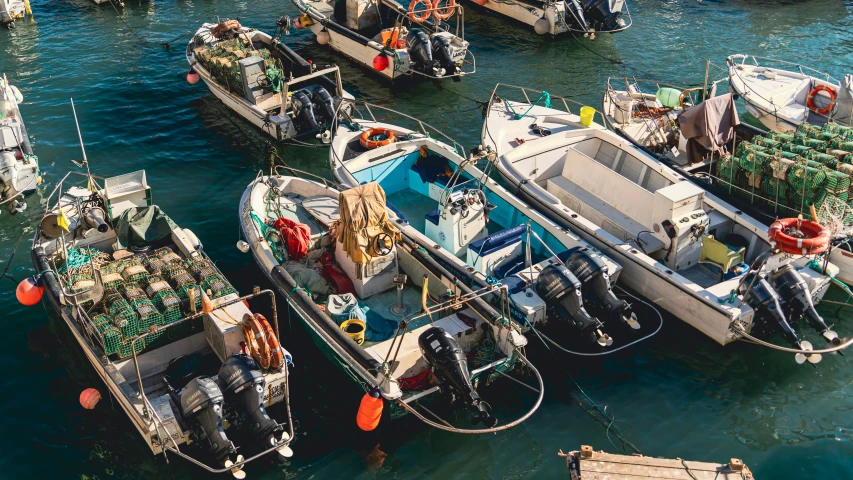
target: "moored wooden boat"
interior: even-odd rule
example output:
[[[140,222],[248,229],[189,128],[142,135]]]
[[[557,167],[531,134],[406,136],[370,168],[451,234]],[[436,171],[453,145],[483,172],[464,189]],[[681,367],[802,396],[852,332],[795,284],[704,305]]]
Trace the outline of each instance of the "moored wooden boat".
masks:
[[[4,205],[12,215],[25,209],[27,204],[22,201],[23,196],[35,192],[41,181],[38,159],[33,152],[30,141],[19,106],[23,101],[23,96],[18,88],[9,84],[4,73],[0,81],[0,205]]]

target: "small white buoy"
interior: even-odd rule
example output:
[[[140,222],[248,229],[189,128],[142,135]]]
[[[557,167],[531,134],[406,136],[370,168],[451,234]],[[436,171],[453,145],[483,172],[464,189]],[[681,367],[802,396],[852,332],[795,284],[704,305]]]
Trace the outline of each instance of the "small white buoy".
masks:
[[[550,24],[546,18],[541,18],[534,23],[534,29],[537,34],[544,35],[550,31]]]
[[[250,249],[250,247],[249,243],[243,240],[239,240],[237,243],[237,249],[243,253],[248,253]]]
[[[318,33],[316,38],[319,45],[325,45],[329,43],[330,39],[330,35],[327,30],[322,30],[322,31]]]

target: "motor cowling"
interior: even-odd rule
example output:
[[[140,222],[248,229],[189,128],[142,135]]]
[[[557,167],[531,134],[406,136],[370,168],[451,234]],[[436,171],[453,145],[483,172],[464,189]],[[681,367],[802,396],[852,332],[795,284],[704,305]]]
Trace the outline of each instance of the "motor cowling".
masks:
[[[568,251],[569,255],[565,263],[582,284],[582,292],[584,298],[593,302],[598,308],[602,310],[608,319],[613,318],[624,322],[633,328],[639,328],[636,317],[627,301],[619,299],[612,291],[608,267],[600,257],[594,256],[589,248],[583,247],[576,247]]]
[[[781,298],[781,304],[791,317],[805,316],[811,326],[830,342],[836,345],[841,343],[840,339],[826,324],[815,308],[812,296],[806,281],[792,265],[788,264],[771,272],[769,276],[770,282]]]
[[[422,29],[414,28],[409,31],[407,38],[407,50],[415,67],[419,70],[430,75],[434,75],[440,71],[441,67],[440,63],[433,58],[433,49],[430,37]]]
[[[333,98],[329,92],[323,87],[319,86],[314,89],[311,95],[315,117],[319,124],[326,126],[331,124],[335,118],[335,103]]]
[[[604,32],[612,31],[620,29],[625,26],[624,22],[621,18],[625,7],[624,0],[584,0],[584,5],[583,10],[590,27],[597,31]]]
[[[431,327],[419,336],[418,343],[423,356],[427,362],[442,390],[460,398],[464,400],[476,415],[472,420],[475,425],[481,421],[489,429],[497,424],[497,419],[491,416],[491,409],[488,403],[482,400],[472,385],[468,368],[466,355],[455,339],[441,327]]]
[[[314,106],[308,93],[304,90],[298,90],[293,93],[291,98],[293,105],[294,115],[297,126],[297,131],[302,132],[318,130],[322,127],[318,123],[314,111]]]
[[[565,264],[553,264],[547,266],[540,272],[535,285],[536,292],[545,302],[550,314],[566,321],[579,331],[581,335],[591,342],[596,342],[603,346],[608,346],[612,344],[612,339],[601,331],[603,323],[599,320],[589,315],[583,306],[582,285],[580,281]]]
[[[180,405],[183,417],[191,426],[198,442],[206,441],[210,452],[217,460],[224,462],[230,454],[236,454],[236,449],[233,443],[229,440],[224,431],[222,422],[224,399],[223,395],[216,382],[208,377],[198,377],[191,380],[180,392]]]
[[[446,36],[438,35],[434,35],[432,42],[432,51],[434,60],[438,63],[445,72],[451,74],[456,74],[458,69],[452,58],[452,51],[450,41]]]
[[[227,358],[220,368],[217,379],[218,384],[229,407],[229,419],[238,429],[245,430],[250,433],[252,438],[262,438],[268,443],[267,447],[276,444],[275,434],[279,433],[283,430],[266,412],[263,401],[265,382],[264,376],[252,359],[245,354],[236,354]]]

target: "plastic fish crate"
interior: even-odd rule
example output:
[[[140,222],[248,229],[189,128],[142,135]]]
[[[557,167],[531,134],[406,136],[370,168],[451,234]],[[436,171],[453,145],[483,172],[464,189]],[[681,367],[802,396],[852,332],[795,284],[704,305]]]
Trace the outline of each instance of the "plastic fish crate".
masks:
[[[97,327],[100,334],[106,355],[111,355],[119,352],[122,341],[121,332],[109,323],[102,323]]]
[[[131,346],[132,340],[134,339],[130,338],[123,341],[120,346],[118,353],[119,358],[126,358],[132,356]],[[141,339],[136,341],[134,348],[137,354],[141,353],[145,348],[145,339]]]

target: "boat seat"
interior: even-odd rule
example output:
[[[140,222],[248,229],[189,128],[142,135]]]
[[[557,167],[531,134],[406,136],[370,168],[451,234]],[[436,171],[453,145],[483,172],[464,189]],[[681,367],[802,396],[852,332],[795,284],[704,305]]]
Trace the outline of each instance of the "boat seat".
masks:
[[[493,269],[514,257],[520,256],[522,252],[522,240],[527,230],[527,226],[524,224],[501,230],[471,243],[468,245],[466,262],[476,270],[488,275],[492,273],[488,270]]]
[[[718,241],[711,235],[703,237],[703,240],[699,263],[708,264],[713,265],[721,269],[721,277],[725,275],[733,266],[744,261],[745,248],[743,247],[737,250],[732,250],[724,243]]]
[[[422,326],[410,331],[402,337],[402,342],[398,339],[395,344],[394,337],[366,348],[365,351],[380,363],[384,362],[390,348],[399,349],[397,355],[395,364],[391,365],[392,377],[396,379],[415,375],[425,370],[428,366],[422,356],[418,342],[420,335],[433,326],[439,326],[456,339],[464,349],[466,342],[461,339],[464,334],[473,333],[473,328],[465,324],[457,315],[453,314]],[[467,316],[478,320],[478,325],[481,321],[479,316],[469,311],[463,311]],[[395,356],[393,351],[391,357]]]
[[[425,219],[429,222],[437,226],[439,222],[440,212],[439,210],[435,210],[431,212],[426,214]]]
[[[565,205],[578,211],[579,214],[599,225],[606,231],[623,241],[637,237],[649,229],[595,195],[579,186],[565,177],[558,175],[547,180],[547,191],[561,200]],[[646,254],[651,254],[665,248],[664,242],[653,235],[648,233],[641,236],[642,247]],[[595,217],[601,217],[599,222]]]

